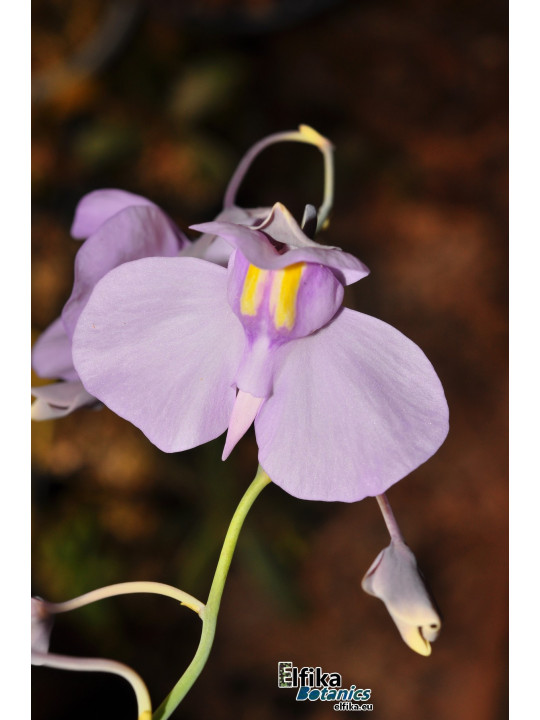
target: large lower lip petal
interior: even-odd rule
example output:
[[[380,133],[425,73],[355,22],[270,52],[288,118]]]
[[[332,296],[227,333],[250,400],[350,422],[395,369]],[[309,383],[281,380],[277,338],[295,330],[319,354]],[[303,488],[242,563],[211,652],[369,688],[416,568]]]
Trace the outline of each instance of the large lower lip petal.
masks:
[[[234,378],[244,346],[244,334],[240,323],[229,308],[226,293],[226,269],[195,258],[149,258],[122,265],[111,272],[97,285],[78,322],[73,341],[73,355],[75,366],[86,388],[115,412],[140,428],[155,445],[167,453],[184,450],[211,440],[226,430],[235,399]]]
[[[448,431],[448,408],[440,382],[432,366],[420,348],[394,328],[372,317],[346,309],[316,334],[284,345],[275,352],[273,393],[262,406],[255,423],[260,463],[272,480],[291,494],[303,499],[353,501],[380,494],[430,457],[442,443]]]

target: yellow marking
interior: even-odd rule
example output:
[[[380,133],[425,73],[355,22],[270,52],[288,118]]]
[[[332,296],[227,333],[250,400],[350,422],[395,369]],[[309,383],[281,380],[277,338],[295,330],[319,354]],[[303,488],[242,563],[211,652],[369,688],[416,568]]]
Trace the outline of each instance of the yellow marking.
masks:
[[[302,275],[305,267],[305,263],[296,263],[276,272],[272,285],[270,301],[270,309],[274,316],[274,323],[277,329],[284,327],[290,330],[294,326],[296,315],[296,301]]]
[[[314,129],[307,125],[299,125],[299,131],[304,137],[306,141],[322,149],[323,147],[327,146],[331,146],[330,141],[319,133]]]
[[[240,310],[243,315],[254,316],[258,310],[263,296],[265,281],[269,271],[258,268],[250,264],[247,271],[240,300]]]

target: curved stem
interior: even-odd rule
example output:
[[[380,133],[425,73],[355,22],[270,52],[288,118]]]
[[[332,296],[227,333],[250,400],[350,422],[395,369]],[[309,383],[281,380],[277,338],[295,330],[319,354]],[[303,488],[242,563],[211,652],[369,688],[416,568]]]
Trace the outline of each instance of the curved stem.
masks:
[[[241,184],[254,159],[266,148],[273,144],[290,141],[306,143],[318,147],[323,155],[324,163],[324,179],[323,202],[319,208],[318,215],[317,231],[326,225],[333,202],[334,178],[333,155],[333,146],[329,141],[312,128],[306,125],[300,125],[298,131],[289,131],[273,134],[263,139],[250,148],[241,160],[226,189],[224,200],[224,209],[235,205],[236,195]]]
[[[153,720],[167,720],[190,689],[204,668],[210,652],[215,634],[218,613],[225,583],[240,531],[246,516],[254,501],[263,488],[272,481],[260,466],[257,475],[241,500],[234,514],[228,529],[221,552],[211,587],[207,604],[201,615],[203,625],[200,642],[194,657],[183,675],[166,698],[153,714]]]
[[[115,584],[86,593],[76,598],[60,603],[54,603],[43,601],[46,608],[50,613],[60,613],[74,610],[99,600],[125,594],[140,593],[158,594],[172,598],[191,609],[200,615],[204,609],[204,603],[181,590],[163,583],[147,581],[135,581]]]
[[[378,503],[386,525],[391,538],[393,540],[397,542],[404,543],[404,540],[394,515],[388,499],[384,493],[375,497]]]
[[[73,657],[49,653],[40,653],[32,652],[32,663],[54,668],[75,671],[107,672],[121,676],[130,683],[135,693],[138,707],[138,720],[151,720],[152,714],[151,700],[147,689],[142,679],[136,672],[126,665],[110,659]]]

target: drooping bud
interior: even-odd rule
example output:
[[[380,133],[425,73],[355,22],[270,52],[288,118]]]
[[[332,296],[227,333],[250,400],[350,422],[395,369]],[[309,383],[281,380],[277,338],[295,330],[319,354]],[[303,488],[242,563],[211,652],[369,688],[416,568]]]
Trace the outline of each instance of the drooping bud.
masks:
[[[441,625],[441,621],[421,577],[414,554],[403,542],[392,540],[389,546],[381,551],[362,580],[362,587],[364,591],[382,600],[406,644],[417,653],[426,656],[431,654],[431,643],[437,638]]]

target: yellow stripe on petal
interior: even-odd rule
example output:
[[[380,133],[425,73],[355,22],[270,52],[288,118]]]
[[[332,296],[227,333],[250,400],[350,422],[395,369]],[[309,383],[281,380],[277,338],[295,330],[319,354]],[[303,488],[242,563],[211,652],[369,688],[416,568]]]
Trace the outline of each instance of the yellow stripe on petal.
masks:
[[[276,273],[272,287],[270,307],[273,314],[275,327],[279,329],[284,327],[290,330],[294,325],[296,317],[296,301],[302,275],[305,267],[305,263],[296,263],[281,270]]]
[[[269,271],[258,268],[253,265],[249,265],[245,278],[240,301],[240,310],[243,315],[252,316],[256,315],[261,303],[263,297],[265,282]]]

